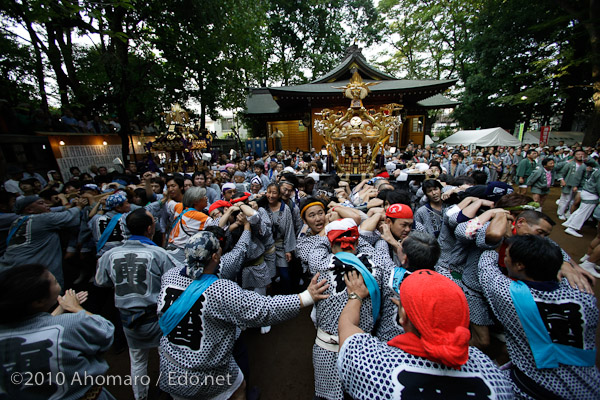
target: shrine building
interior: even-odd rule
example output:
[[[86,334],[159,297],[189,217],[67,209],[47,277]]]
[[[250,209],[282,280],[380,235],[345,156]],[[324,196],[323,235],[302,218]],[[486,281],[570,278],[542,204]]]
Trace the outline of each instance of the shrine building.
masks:
[[[254,136],[267,137],[267,145],[269,150],[275,149],[275,140],[270,135],[277,130],[282,132],[281,144],[283,149],[300,150],[320,149],[325,143],[323,138],[314,129],[315,120],[320,119],[321,109],[328,108],[335,112],[344,111],[348,108],[348,100],[340,88],[348,84],[353,73],[357,71],[366,83],[373,82],[377,84],[370,87],[371,92],[363,103],[365,107],[376,107],[394,102],[403,106],[402,116],[403,126],[400,134],[390,136],[389,145],[397,147],[404,147],[412,140],[414,144],[424,144],[425,133],[429,131],[427,115],[428,110],[454,107],[460,103],[445,97],[441,94],[455,84],[457,80],[417,80],[399,79],[380,71],[368,64],[359,46],[353,45],[348,48],[342,61],[328,73],[309,83],[295,86],[251,88],[246,101],[246,116],[257,121],[261,131],[255,132]]]

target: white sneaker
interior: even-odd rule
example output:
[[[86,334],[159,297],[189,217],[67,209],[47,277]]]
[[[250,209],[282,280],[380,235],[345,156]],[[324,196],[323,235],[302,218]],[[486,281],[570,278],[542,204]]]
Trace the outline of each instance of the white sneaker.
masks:
[[[573,229],[571,228],[566,228],[565,231],[565,233],[580,238],[584,236]]]
[[[589,255],[587,254],[586,254],[580,259],[580,263],[582,263],[588,260],[589,259]]]
[[[558,219],[564,221],[567,219],[565,215],[558,215]]]
[[[586,261],[582,263],[581,262],[580,267],[581,267],[592,275],[597,278],[600,278],[600,267],[597,265],[589,261]]]
[[[261,334],[266,334],[270,332],[271,328],[271,326],[264,326],[266,327],[261,327]]]

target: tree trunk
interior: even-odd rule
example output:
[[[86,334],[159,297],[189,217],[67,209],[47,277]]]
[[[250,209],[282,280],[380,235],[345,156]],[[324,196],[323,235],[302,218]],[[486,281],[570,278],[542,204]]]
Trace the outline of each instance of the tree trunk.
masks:
[[[69,107],[69,96],[68,98],[69,79],[62,69],[62,59],[60,51],[56,45],[55,38],[55,33],[53,30],[51,25],[45,23],[46,30],[48,37],[48,47],[46,53],[53,69],[54,70],[60,94],[62,107]]]
[[[594,108],[587,127],[582,145],[593,146],[600,140],[600,29],[597,22],[600,17],[600,1],[590,1],[590,21],[584,24],[590,38],[591,48],[591,52],[590,57],[592,61],[592,75],[593,93],[592,97],[594,104]]]
[[[113,8],[107,8],[106,11],[109,31],[113,31],[107,47],[108,54],[114,62],[109,61],[105,63],[105,69],[114,89],[114,96],[117,114],[121,128],[119,135],[121,139],[122,151],[122,159],[125,164],[129,154],[129,144],[130,122],[127,106],[130,90],[130,81],[128,77],[129,58],[128,47],[128,39],[123,39],[122,35],[116,34],[125,34],[123,26],[126,13],[126,9],[118,6]]]
[[[528,106],[526,110],[526,115],[524,123],[524,126],[523,135],[529,130],[530,122],[533,114],[533,110],[532,106]]]
[[[200,122],[200,129],[201,131],[205,129],[206,129],[205,116],[206,118],[206,100],[204,94],[204,77],[201,75],[198,81],[199,85],[200,101],[201,105]]]
[[[563,113],[560,126],[558,131],[571,131],[575,117],[575,115],[579,109],[578,106],[578,100],[574,94],[574,90],[569,90],[564,105]]]
[[[44,69],[42,57],[40,47],[39,39],[36,34],[32,27],[31,23],[27,22],[27,28],[31,41],[34,50],[36,62],[35,67],[36,78],[38,83],[38,88],[41,99],[41,107],[44,112],[48,113],[49,109],[48,104],[47,95],[45,91],[45,84]]]
[[[584,138],[582,144],[586,146],[595,146],[600,139],[600,70],[595,75],[595,80],[593,86],[594,91],[593,96],[594,108],[588,122],[585,132]],[[598,65],[596,68],[600,69]]]
[[[567,11],[571,16],[581,22],[588,35],[590,42],[590,48],[589,57],[591,61],[593,93],[592,97],[594,104],[594,108],[590,116],[582,144],[586,146],[595,145],[600,138],[600,28],[598,24],[600,17],[600,1],[596,0],[585,1],[577,3],[570,0],[557,0],[561,7]]]
[[[67,72],[68,82],[69,85],[73,91],[76,102],[83,105],[87,112],[87,110],[90,99],[82,89],[81,84],[78,78],[77,69],[74,64],[73,53],[71,38],[71,33],[70,29],[63,31],[62,28],[58,28],[56,37],[55,38],[61,51],[63,63]],[[67,37],[67,41],[63,40],[65,35]]]
[[[289,81],[289,77],[288,75],[286,62],[285,55],[285,47],[284,43],[281,43],[281,66],[282,70],[283,86],[288,86]]]
[[[200,125],[200,130],[202,130],[206,129],[205,116],[206,118],[206,106],[204,101],[202,101],[201,106]]]
[[[116,52],[119,62],[119,67],[120,71],[118,91],[117,110],[117,114],[119,117],[119,122],[121,125],[121,130],[120,134],[122,142],[122,153],[124,164],[128,158],[129,152],[129,147],[130,119],[127,109],[127,104],[129,97],[128,62],[128,44],[116,38],[115,43]]]
[[[45,84],[43,60],[42,61],[41,50],[43,49],[43,45],[32,26],[33,22],[28,17],[23,5],[13,2],[11,5],[12,9],[16,16],[22,20],[28,32],[33,46],[36,59],[36,64],[35,71],[42,104],[41,103],[42,109],[46,112],[48,112],[48,106],[47,95],[45,91]]]
[[[586,96],[585,91],[582,87],[581,82],[581,77],[589,73],[586,62],[568,66],[568,71],[559,81],[559,85],[566,95],[559,131],[569,131],[572,129],[575,116],[581,107],[582,101]],[[568,42],[568,46],[574,50],[573,59],[580,60],[586,58],[589,48],[589,44],[584,40],[580,40],[580,37],[584,37],[586,33],[582,25],[576,28],[575,37]]]

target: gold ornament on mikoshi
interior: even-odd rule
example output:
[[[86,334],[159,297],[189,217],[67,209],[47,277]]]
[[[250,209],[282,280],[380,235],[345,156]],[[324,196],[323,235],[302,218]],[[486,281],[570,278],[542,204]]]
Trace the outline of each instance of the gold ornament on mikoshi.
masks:
[[[178,104],[172,104],[171,110],[163,113],[167,127],[166,131],[159,134],[151,144],[152,151],[157,153],[158,159],[157,163],[164,167],[165,172],[188,172],[193,165],[195,160],[201,160],[202,152],[210,148],[213,136],[207,131],[201,130],[191,121],[188,113]]]
[[[344,95],[351,100],[350,106],[345,113],[339,112],[337,113],[330,109],[323,109],[319,114],[322,118],[315,121],[314,126],[316,131],[324,138],[328,153],[333,159],[338,173],[347,174],[368,174],[373,173],[377,155],[381,152],[393,133],[401,133],[402,121],[399,113],[403,106],[396,103],[382,105],[378,109],[372,108],[368,110],[363,106],[363,101],[370,92],[370,86],[377,85],[377,82],[364,82],[358,72],[354,71],[352,77],[347,85],[343,87],[334,87],[343,90]]]
[[[188,114],[177,102],[171,106],[171,111],[166,112],[166,122],[168,126],[175,125],[184,125],[189,123],[190,119]]]

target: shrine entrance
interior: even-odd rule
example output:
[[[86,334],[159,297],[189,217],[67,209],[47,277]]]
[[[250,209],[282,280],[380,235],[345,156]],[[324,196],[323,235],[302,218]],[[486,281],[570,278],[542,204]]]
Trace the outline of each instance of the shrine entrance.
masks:
[[[272,121],[267,123],[268,134],[267,145],[268,151],[277,150],[277,144],[276,137],[273,137],[273,133],[277,131],[282,133],[284,135],[280,138],[282,149],[285,150],[295,151],[297,149],[304,151],[310,151],[309,134],[309,129],[303,124],[301,120],[292,120],[290,121]]]

